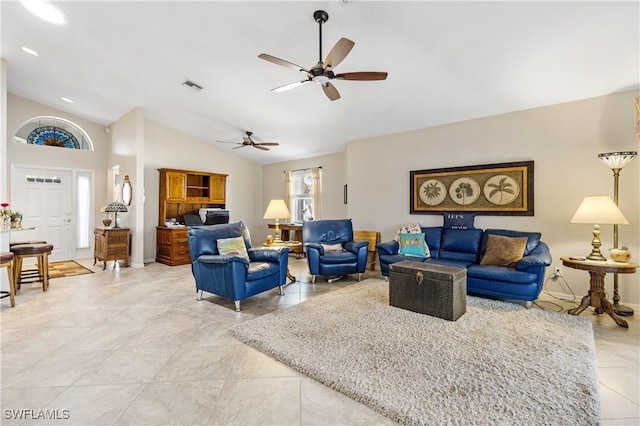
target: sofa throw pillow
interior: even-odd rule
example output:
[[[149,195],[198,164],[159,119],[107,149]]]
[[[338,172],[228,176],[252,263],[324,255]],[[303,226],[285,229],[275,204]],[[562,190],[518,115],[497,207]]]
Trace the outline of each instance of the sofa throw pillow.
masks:
[[[344,251],[342,245],[343,244],[337,243],[335,244],[321,244],[325,252],[336,251]]]
[[[222,239],[217,239],[218,252],[222,255],[234,255],[243,257],[249,259],[248,253],[246,249],[244,238],[241,236],[238,237]]]
[[[474,222],[476,214],[447,213],[444,213],[444,229],[475,229]]]
[[[425,240],[425,233],[400,233],[400,249],[399,253],[403,255],[421,257],[430,257],[430,252]]]
[[[515,267],[516,263],[523,258],[524,251],[527,243],[527,237],[510,237],[492,234],[488,235],[486,250],[480,262],[481,265],[489,265],[511,267]]]
[[[400,235],[403,234],[421,233],[422,231],[420,225],[416,223],[410,223],[401,226],[396,233],[394,240],[400,242]]]

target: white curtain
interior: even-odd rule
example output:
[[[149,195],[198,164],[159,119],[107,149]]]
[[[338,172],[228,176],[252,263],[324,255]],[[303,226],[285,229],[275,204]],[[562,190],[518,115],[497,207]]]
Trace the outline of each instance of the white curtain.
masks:
[[[314,219],[318,220],[322,218],[322,202],[321,204],[322,196],[322,187],[321,183],[322,181],[321,177],[322,169],[321,167],[314,167],[310,169],[313,181],[313,215]]]
[[[291,203],[291,182],[292,172],[290,171],[285,171],[285,203],[291,212],[293,212],[293,207]]]

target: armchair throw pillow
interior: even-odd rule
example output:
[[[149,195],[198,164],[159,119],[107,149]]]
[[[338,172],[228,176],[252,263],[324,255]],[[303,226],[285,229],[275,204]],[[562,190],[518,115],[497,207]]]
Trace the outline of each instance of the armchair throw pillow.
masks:
[[[344,251],[342,244],[338,243],[334,244],[321,244],[325,252],[336,251]]]
[[[238,237],[222,239],[217,239],[217,243],[219,254],[224,255],[234,255],[243,257],[249,259],[248,253],[246,249],[244,238],[241,236]]]
[[[527,242],[527,237],[510,237],[492,234],[488,235],[486,250],[480,262],[481,265],[489,265],[511,267],[515,267],[516,263],[523,258],[524,252]]]

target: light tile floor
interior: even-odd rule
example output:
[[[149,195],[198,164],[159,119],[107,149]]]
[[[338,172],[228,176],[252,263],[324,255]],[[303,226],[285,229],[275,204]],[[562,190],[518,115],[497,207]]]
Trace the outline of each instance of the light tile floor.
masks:
[[[271,291],[243,301],[241,314],[233,311],[233,303],[214,296],[198,303],[189,265],[172,268],[154,263],[142,268],[113,268],[112,261],[105,271],[88,260],[80,262],[93,270],[94,274],[52,280],[49,290],[44,294],[36,285],[24,286],[16,299],[16,308],[10,308],[8,299],[2,299],[0,321],[1,333],[1,424],[147,425],[264,424],[283,425],[394,424],[388,419],[225,335],[230,326],[348,285],[357,278],[350,275],[332,284],[318,278],[317,284],[310,284],[305,260],[290,257],[291,272],[303,282],[288,285],[283,296]],[[617,327],[610,318],[597,316],[586,311],[581,315],[593,320],[602,406],[606,425],[640,425],[639,369],[640,363],[640,313],[628,318],[631,327],[627,330]],[[48,420],[24,419],[25,415],[39,416],[44,412],[59,418]],[[378,271],[368,271],[364,277],[381,278]],[[539,302],[546,309],[558,309],[549,302]],[[18,419],[16,410],[22,410],[23,419]],[[543,292],[542,300],[554,300]]]

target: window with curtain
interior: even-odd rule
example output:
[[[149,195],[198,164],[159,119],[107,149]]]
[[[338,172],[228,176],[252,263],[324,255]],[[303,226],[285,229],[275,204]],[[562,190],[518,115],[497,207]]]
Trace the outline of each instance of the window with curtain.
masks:
[[[290,171],[286,172],[286,201],[291,214],[291,222],[295,223],[299,223],[320,218],[321,177],[321,167],[312,168]]]

